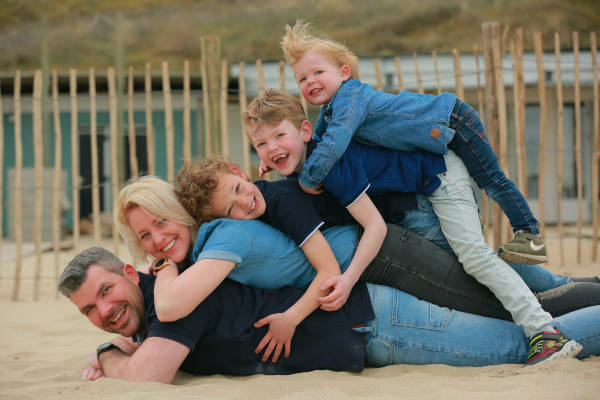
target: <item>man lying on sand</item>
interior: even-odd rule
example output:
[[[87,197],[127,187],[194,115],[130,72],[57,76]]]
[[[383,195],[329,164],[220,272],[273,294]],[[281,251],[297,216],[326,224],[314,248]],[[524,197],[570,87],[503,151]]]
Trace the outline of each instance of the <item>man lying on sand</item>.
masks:
[[[92,323],[101,329],[122,335],[100,346],[91,357],[81,379],[94,380],[103,376],[120,379],[153,381],[171,383],[178,369],[196,375],[215,374],[245,375],[256,374],[287,374],[322,369],[349,371],[360,371],[366,366],[374,367],[406,363],[411,364],[486,365],[506,363],[524,363],[527,359],[528,341],[521,328],[513,323],[451,310],[422,301],[401,291],[384,286],[358,283],[343,308],[335,312],[315,311],[298,326],[293,339],[294,350],[288,358],[281,358],[277,363],[263,362],[260,355],[254,351],[268,328],[254,328],[254,323],[265,316],[285,310],[303,294],[301,289],[262,290],[238,284],[227,279],[188,316],[174,322],[162,323],[156,317],[153,300],[154,276],[136,271],[134,267],[124,263],[107,250],[95,247],[84,250],[71,261],[60,276],[58,287]],[[600,305],[574,311],[555,318],[554,322],[558,329],[584,346],[578,358],[600,354]],[[465,335],[470,331],[478,331],[478,339]]]

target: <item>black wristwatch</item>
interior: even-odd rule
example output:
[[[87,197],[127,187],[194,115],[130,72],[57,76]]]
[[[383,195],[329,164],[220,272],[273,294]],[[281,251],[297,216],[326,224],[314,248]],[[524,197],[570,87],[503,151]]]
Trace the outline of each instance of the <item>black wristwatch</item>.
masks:
[[[97,359],[99,359],[99,357],[102,353],[115,349],[119,349],[120,351],[120,348],[112,343],[113,342],[108,342],[101,344],[97,349]]]

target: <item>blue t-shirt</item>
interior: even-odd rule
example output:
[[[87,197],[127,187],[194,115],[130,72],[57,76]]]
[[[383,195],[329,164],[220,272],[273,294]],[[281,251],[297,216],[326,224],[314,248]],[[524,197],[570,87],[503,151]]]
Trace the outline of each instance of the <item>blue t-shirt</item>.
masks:
[[[254,182],[263,195],[266,205],[266,210],[260,220],[290,235],[300,246],[318,229],[324,230],[333,226],[357,223],[347,210],[327,191],[317,195],[308,194],[301,189],[296,179],[291,178],[272,182],[261,180]],[[386,222],[398,224],[404,217],[404,212],[418,207],[415,194],[397,193],[392,193],[384,196],[374,196],[372,200]]]
[[[221,374],[237,375],[266,374],[285,374],[322,369],[353,371],[361,371],[364,366],[364,338],[350,326],[373,319],[374,315],[365,284],[360,282],[355,285],[345,305],[339,311],[327,312],[317,309],[301,322],[296,328],[293,339],[293,347],[289,358],[281,357],[277,363],[260,361],[262,354],[255,354],[254,350],[267,331],[269,326],[254,328],[253,323],[270,314],[283,312],[302,296],[303,290],[292,288],[268,291],[242,285],[226,279],[197,307],[187,316],[171,323],[162,323],[156,317],[153,292],[155,277],[139,272],[141,290],[144,298],[145,312],[144,320],[147,333],[144,337],[136,337],[140,343],[147,337],[163,337],[185,345],[191,352],[180,367],[182,371],[198,375]]]
[[[301,288],[307,288],[316,275],[316,271],[309,262],[303,252],[288,235],[258,220],[217,219],[201,225],[192,252],[191,261],[195,262],[201,259],[215,259],[231,261],[237,264],[229,274],[229,278],[240,283],[266,289],[274,289],[290,286]],[[353,256],[357,242],[357,228],[353,225],[331,227],[323,232],[339,264],[342,271],[346,270]]]

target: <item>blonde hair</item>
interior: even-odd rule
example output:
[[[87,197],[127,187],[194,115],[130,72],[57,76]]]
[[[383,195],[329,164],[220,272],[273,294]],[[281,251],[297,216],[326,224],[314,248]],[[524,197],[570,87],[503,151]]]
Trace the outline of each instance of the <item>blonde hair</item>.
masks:
[[[129,181],[121,190],[115,203],[114,212],[114,221],[119,231],[136,262],[143,262],[148,261],[149,255],[143,248],[139,239],[130,227],[127,214],[132,207],[139,206],[144,210],[155,215],[189,227],[191,240],[195,241],[198,223],[190,216],[179,202],[175,194],[174,189],[169,183],[155,176],[143,176]]]
[[[193,162],[185,164],[177,174],[175,193],[179,202],[184,208],[199,224],[215,218],[211,210],[210,198],[219,183],[220,178],[227,173],[233,174],[233,167],[240,168],[233,161],[220,157],[215,157],[202,160],[197,160]]]
[[[323,35],[319,36],[313,35],[310,30],[310,23],[305,23],[301,20],[297,20],[296,24],[292,27],[286,25],[286,33],[282,38],[281,45],[286,61],[293,67],[308,51],[313,50],[317,51],[326,57],[332,62],[340,67],[346,64],[350,66],[352,78],[359,79],[359,65],[358,58],[343,44],[330,39]]]
[[[243,114],[243,121],[247,136],[249,131],[265,125],[277,125],[284,120],[290,121],[296,129],[300,129],[302,122],[307,119],[301,104],[298,98],[286,92],[274,89],[267,89],[261,94],[252,100]]]

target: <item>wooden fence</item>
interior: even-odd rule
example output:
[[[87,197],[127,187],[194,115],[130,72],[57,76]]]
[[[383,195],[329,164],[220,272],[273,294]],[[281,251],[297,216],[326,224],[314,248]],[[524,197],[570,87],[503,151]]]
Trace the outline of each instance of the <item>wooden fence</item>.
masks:
[[[487,131],[502,167],[507,171],[507,131],[507,103],[504,83],[502,61],[505,52],[510,51],[514,78],[513,99],[515,122],[516,148],[518,171],[516,182],[523,193],[527,193],[525,167],[526,154],[524,137],[525,123],[525,86],[523,76],[523,30],[517,28],[511,37],[495,23],[487,23],[482,26],[484,70],[479,69],[481,55],[478,46],[473,46],[477,64],[477,94],[479,111],[482,116],[485,110]],[[227,61],[221,59],[219,38],[205,36],[202,40],[202,60],[200,64],[203,94],[205,155],[229,154],[229,137],[227,115],[229,70]],[[539,187],[540,225],[543,233],[546,227],[544,215],[544,167],[546,113],[556,113],[558,130],[558,223],[561,251],[561,264],[564,264],[562,208],[562,134],[563,100],[560,64],[561,53],[559,36],[555,35],[557,110],[548,110],[546,103],[546,84],[542,61],[542,41],[540,32],[533,35],[538,75],[538,96],[540,108]],[[38,300],[42,266],[41,213],[43,153],[42,104],[43,73],[39,70],[34,73],[33,90],[33,130],[35,153],[35,206],[34,241],[36,257],[34,280],[34,299]],[[14,242],[16,254],[12,300],[19,299],[22,262],[22,176],[21,71],[15,71],[13,97],[14,103],[15,187],[6,189],[14,190]],[[62,267],[60,257],[60,194],[66,185],[61,179],[62,160],[60,114],[56,70],[51,76],[52,109],[54,130],[53,229],[54,274],[56,279]],[[593,231],[592,260],[596,262],[598,242],[598,166],[600,154],[600,128],[596,34],[590,33],[593,68],[593,154],[592,165]],[[78,166],[78,122],[77,71],[71,68],[69,75],[71,130],[71,144],[73,228],[73,245],[76,252],[80,246]],[[92,67],[89,71],[90,120],[92,179],[92,220],[94,241],[100,242],[100,201],[99,194],[95,72]],[[577,226],[577,262],[581,262],[582,197],[582,175],[579,78],[578,73],[579,35],[574,31],[572,41],[575,60],[575,147],[578,209]],[[117,139],[119,135],[117,123],[118,105],[115,71],[112,67],[107,69],[110,123],[111,183],[113,202],[120,187],[128,177],[119,176]],[[167,181],[173,182],[175,174],[173,113],[170,84],[169,63],[163,62],[161,66],[166,138]],[[155,173],[155,153],[152,122],[152,87],[150,63],[145,65],[145,102],[148,167],[150,175]],[[186,161],[192,158],[190,111],[190,63],[186,61],[183,70],[183,154]],[[133,118],[133,68],[129,68],[127,89],[130,151],[128,158],[133,176],[137,174],[138,166]],[[499,207],[493,204],[492,221],[485,221],[486,226],[493,228],[495,248],[511,232]],[[247,105],[245,63],[239,64],[239,108],[242,113]],[[454,62],[455,94],[464,99],[459,51],[452,52]],[[242,134],[243,161],[242,166],[246,172],[250,172],[250,144]],[[395,61],[398,90],[404,90],[403,73],[397,56]],[[264,90],[264,77],[261,60],[256,60],[259,92]],[[424,92],[417,57],[414,53],[418,92]],[[378,90],[383,87],[379,59],[374,59]],[[436,51],[432,52],[437,84],[437,93],[441,92]],[[284,62],[279,63],[280,88],[285,90]],[[120,240],[114,225],[112,232],[114,251],[118,253]],[[2,179],[3,158],[0,158],[0,186],[5,189]],[[0,123],[0,147],[4,142],[3,124]],[[483,214],[488,218],[487,201],[483,201]],[[481,83],[480,74],[485,74],[485,86]],[[0,210],[4,206],[0,195]],[[0,100],[0,116],[3,104]]]

